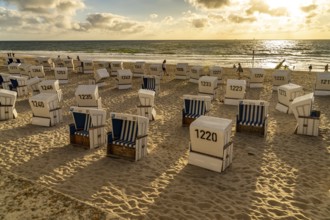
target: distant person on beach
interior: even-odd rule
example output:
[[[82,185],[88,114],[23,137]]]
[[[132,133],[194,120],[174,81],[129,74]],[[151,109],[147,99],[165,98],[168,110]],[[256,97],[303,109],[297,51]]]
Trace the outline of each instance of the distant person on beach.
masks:
[[[309,72],[313,71],[312,70],[312,64],[310,64],[309,67]]]
[[[241,73],[243,73],[243,69],[240,63],[238,63],[237,74],[238,72],[239,79],[241,79]]]
[[[236,65],[234,63],[233,68],[234,69],[236,69]]]
[[[164,60],[162,64],[162,68],[164,75],[169,75],[167,74],[166,65],[166,60]]]
[[[328,64],[326,64],[325,67],[325,72],[328,72]]]
[[[80,61],[80,57],[78,56],[77,55],[77,60]]]

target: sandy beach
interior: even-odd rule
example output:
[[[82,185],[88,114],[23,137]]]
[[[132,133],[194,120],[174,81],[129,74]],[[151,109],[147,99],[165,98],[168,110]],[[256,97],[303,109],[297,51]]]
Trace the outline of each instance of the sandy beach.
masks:
[[[75,106],[74,92],[78,85],[85,84],[94,76],[90,74],[70,74],[68,83],[60,86],[63,92],[62,108],[64,115],[63,122],[53,127],[42,127],[31,124],[32,112],[27,98],[18,98],[16,105],[19,118],[0,122],[0,219],[188,219],[300,219],[329,219],[330,213],[330,97],[315,97],[314,108],[321,111],[320,135],[316,137],[294,134],[296,123],[296,117],[276,111],[277,93],[272,91],[271,69],[266,70],[264,89],[247,89],[247,99],[261,99],[269,102],[269,122],[267,138],[249,133],[235,133],[235,125],[237,106],[223,105],[225,85],[219,85],[217,99],[212,102],[211,111],[206,115],[233,120],[232,135],[234,146],[234,158],[229,168],[222,173],[217,173],[187,164],[189,141],[189,128],[181,126],[183,94],[198,94],[198,85],[187,81],[174,79],[174,64],[167,64],[170,75],[162,78],[160,92],[155,98],[157,118],[149,124],[148,148],[149,154],[138,162],[134,162],[106,157],[106,147],[88,150],[70,145],[68,124],[73,121],[69,111],[70,106]],[[138,91],[141,87],[141,78],[133,78],[133,89],[117,90],[115,76],[106,80],[106,86],[99,89],[103,107],[109,112],[119,112],[135,114],[138,101]],[[292,71],[292,83],[303,86],[305,93],[313,92],[315,73]],[[234,69],[224,68],[224,79],[238,79]],[[54,79],[54,73],[46,72],[46,79]],[[248,78],[248,69],[244,69],[243,80]],[[110,131],[110,118],[108,118],[106,131]],[[131,63],[125,63],[125,68],[131,68]],[[0,72],[9,72],[4,66]]]

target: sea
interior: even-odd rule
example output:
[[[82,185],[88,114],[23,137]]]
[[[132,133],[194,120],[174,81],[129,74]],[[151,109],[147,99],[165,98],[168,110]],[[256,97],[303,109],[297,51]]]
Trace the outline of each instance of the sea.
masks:
[[[64,57],[69,56],[75,58],[79,56],[80,60],[89,59],[100,61],[118,61],[129,62],[144,61],[148,63],[161,63],[165,58],[168,64],[185,63],[192,65],[196,65],[209,66],[216,65],[224,67],[231,67],[235,64],[241,63],[242,67],[251,68],[249,67],[274,68],[282,61],[286,61],[282,64],[293,70],[308,71],[309,64],[313,66],[313,71],[324,71],[324,66],[330,62],[330,40],[260,40],[255,39],[251,40],[108,40],[96,41],[92,40],[84,41],[0,41],[0,54],[14,53],[15,57],[24,56],[48,56],[55,58],[59,56]]]

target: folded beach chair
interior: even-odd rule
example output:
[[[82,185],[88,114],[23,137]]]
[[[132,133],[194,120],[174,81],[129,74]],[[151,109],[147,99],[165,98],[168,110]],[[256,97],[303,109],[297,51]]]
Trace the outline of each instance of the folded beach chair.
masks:
[[[111,76],[118,76],[118,70],[122,70],[124,69],[123,66],[123,62],[121,61],[112,61],[111,64]]]
[[[267,101],[259,100],[245,100],[247,99],[240,101],[239,105],[238,106],[238,113],[236,119],[236,131],[239,132],[247,131],[248,132],[254,132],[259,134],[265,137],[267,135],[268,121],[268,110],[269,104]]]
[[[132,81],[133,75],[130,69],[118,69],[117,72],[118,73],[117,76],[116,81],[117,79],[117,85],[118,89],[128,89],[132,88]]]
[[[54,70],[55,76],[55,80],[56,78],[59,82],[59,84],[64,84],[68,83],[68,68],[66,67],[55,67]]]
[[[8,70],[9,74],[14,75],[18,75],[18,76],[20,75],[20,71],[19,68],[21,64],[22,63],[10,63],[8,66]]]
[[[141,116],[147,117],[150,120],[155,120],[156,114],[155,108],[154,107],[155,91],[148,90],[144,89],[140,89],[138,92],[139,100],[139,104],[137,107],[137,114]]]
[[[142,79],[142,89],[145,89],[155,91],[157,93],[159,93],[160,89],[160,78],[159,76],[151,75],[144,75]]]
[[[27,87],[27,82],[28,78],[26,77],[14,76],[10,76],[10,80],[11,84],[9,86],[10,90],[15,91],[17,92],[17,96],[20,97],[28,96],[29,94],[28,85]]]
[[[224,83],[223,78],[223,68],[219,66],[212,66],[209,68],[209,72],[210,76],[213,76],[218,78],[218,84],[222,84]]]
[[[297,97],[292,101],[291,106],[292,111],[297,121],[297,124],[295,132],[296,134],[300,134],[314,136],[318,136],[319,132],[320,116],[320,111],[312,110],[313,103],[314,101],[314,97],[313,93],[310,93],[305,95]]]
[[[228,119],[206,116],[201,116],[192,123],[191,124],[189,129],[190,131],[190,148],[188,160],[188,164],[197,166],[220,173],[226,169],[232,162],[233,156],[233,144],[231,140],[232,120]]]
[[[233,105],[238,105],[241,100],[245,99],[246,93],[246,81],[244,80],[228,79],[227,82],[225,96],[224,100],[224,104]]]
[[[202,66],[192,66],[190,70],[189,82],[196,83],[196,85],[199,81],[200,77],[204,76],[205,75],[204,71],[204,67]]]
[[[291,104],[294,99],[295,98],[304,95],[303,87],[292,83],[290,83],[278,87],[278,101],[275,107],[278,111],[290,114],[292,113]]]
[[[62,122],[63,118],[62,113],[62,109],[59,102],[57,94],[51,93],[41,93],[36,95],[29,98],[29,103],[33,113],[32,122],[33,125],[47,126],[48,127],[53,126],[61,122]]]
[[[74,123],[69,125],[70,137],[70,143],[76,145],[91,149],[103,146],[107,144],[106,137],[105,125],[106,121],[106,110],[104,109],[87,108],[81,107],[70,107],[70,111],[72,115]]]
[[[110,77],[110,75],[107,70],[106,68],[101,68],[103,69],[97,69],[94,74],[94,79],[89,81],[89,84],[93,85],[97,85],[98,87],[102,87],[106,85],[106,79]]]
[[[60,88],[59,84],[59,80],[44,80],[40,82],[39,82],[38,86],[40,93],[52,93],[57,95],[59,102],[61,102],[63,97],[62,90]]]
[[[32,94],[32,95],[36,95],[36,94],[40,93],[39,86],[39,84],[42,80],[37,77],[33,77],[33,78],[28,79],[26,84],[27,84],[29,92],[33,93]]]
[[[250,78],[248,82],[250,88],[263,88],[264,79],[265,77],[265,73],[264,69],[260,68],[250,68]]]
[[[17,112],[15,108],[16,98],[17,100],[17,94],[15,91],[11,91],[3,89],[0,89],[0,120],[6,120],[13,119],[17,118]]]
[[[175,79],[189,79],[189,68],[188,63],[179,63],[176,65],[175,72]]]
[[[164,73],[162,69],[162,65],[160,64],[150,64],[149,67],[149,73],[150,75],[159,76],[160,78],[161,80],[162,78]]]
[[[32,65],[34,66],[30,66],[30,76],[31,78],[36,77],[41,78],[45,78],[45,76],[44,67],[42,66],[36,66]]]
[[[74,62],[72,58],[65,58],[63,59],[64,67],[66,67],[69,73],[70,71],[71,73],[75,71],[75,67]]]
[[[30,67],[32,66],[31,64],[23,63],[19,66],[19,68],[20,76],[24,76],[28,78],[32,77],[30,75]]]
[[[135,62],[133,68],[133,77],[141,77],[145,75],[146,73],[146,71],[145,62],[141,61],[139,62]]]
[[[90,60],[85,60],[82,62],[83,72],[85,74],[94,74],[94,61]]]
[[[0,73],[0,84],[3,89],[10,90],[10,84],[11,86],[10,77],[11,75],[4,73]]]
[[[183,95],[184,105],[183,104],[182,117],[182,126],[188,126],[195,120],[199,117],[206,114],[209,111],[211,107],[211,98],[210,96],[190,95]]]
[[[147,139],[148,133],[149,119],[145,117],[136,115],[117,113],[111,113],[112,127],[112,131],[108,133],[108,140],[107,155],[113,157],[118,157],[130,160],[135,161],[142,159],[147,153]]]
[[[218,78],[214,76],[203,76],[199,78],[198,83],[198,95],[206,96],[210,96],[213,101],[217,96],[218,80]]]
[[[314,95],[319,96],[329,96],[330,94],[330,73],[328,72],[324,73],[320,73],[320,72],[316,74],[316,79],[314,91]]]
[[[37,57],[37,61],[38,65],[39,65],[43,66],[43,70],[46,71],[52,71],[55,66],[55,65],[53,61],[50,57],[42,56],[41,57]],[[40,78],[39,75],[38,77]],[[32,77],[34,77],[33,75]]]
[[[273,74],[272,73],[273,85],[273,90],[276,91],[279,86],[284,85],[290,83],[291,79],[291,70],[275,70]]]
[[[75,92],[75,96],[76,102],[78,107],[86,107],[91,108],[89,107],[98,108],[102,108],[101,97],[99,97],[98,86],[96,85],[79,85],[76,90]]]

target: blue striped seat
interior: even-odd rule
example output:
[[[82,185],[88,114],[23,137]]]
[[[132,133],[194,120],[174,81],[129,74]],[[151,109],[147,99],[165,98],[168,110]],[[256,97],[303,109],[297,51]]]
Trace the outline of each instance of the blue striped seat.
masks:
[[[90,136],[89,135],[89,130],[91,127],[92,126],[91,121],[91,116],[88,114],[76,112],[73,112],[73,115],[75,123],[75,129],[73,132],[74,135],[78,135],[86,137]]]
[[[123,146],[128,147],[135,148],[136,144],[136,140],[138,128],[137,123],[136,121],[125,120],[117,119],[113,119],[113,125],[114,129],[113,134],[114,132],[114,138],[112,144],[120,145]]]
[[[142,89],[144,89],[156,91],[156,79],[154,78],[144,77],[143,80]]]
[[[197,118],[202,115],[205,115],[206,111],[206,109],[205,102],[202,100],[190,100],[186,99],[185,101],[184,99],[185,105],[184,112],[184,116],[190,118]]]
[[[244,100],[239,103],[238,107],[238,111],[236,125],[236,131],[240,132],[241,131],[249,131],[261,133],[265,137],[267,133],[268,119],[268,109],[269,103],[264,101],[258,100]]]

